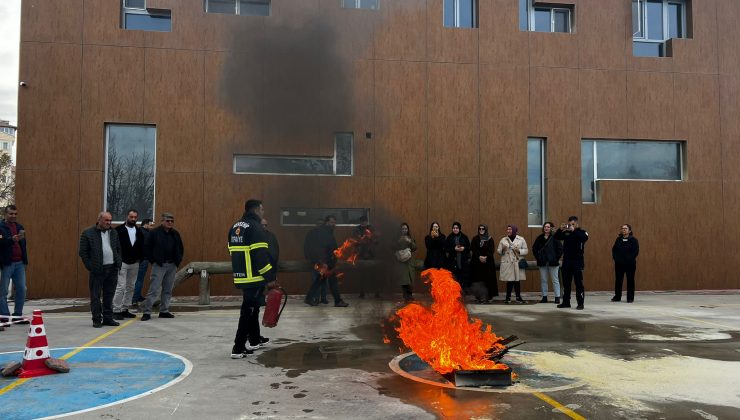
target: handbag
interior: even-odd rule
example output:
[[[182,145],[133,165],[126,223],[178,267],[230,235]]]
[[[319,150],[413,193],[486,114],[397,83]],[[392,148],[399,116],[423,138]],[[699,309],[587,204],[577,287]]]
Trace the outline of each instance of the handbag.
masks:
[[[519,269],[527,269],[529,266],[527,260],[522,258],[518,260],[518,265]]]
[[[406,262],[410,260],[412,255],[410,248],[405,248],[395,252],[396,257],[399,262]]]

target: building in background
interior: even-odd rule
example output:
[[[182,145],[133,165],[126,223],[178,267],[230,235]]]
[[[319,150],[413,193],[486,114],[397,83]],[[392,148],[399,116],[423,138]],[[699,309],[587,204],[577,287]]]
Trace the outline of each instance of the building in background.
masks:
[[[55,235],[34,243],[34,254],[44,256],[28,268],[30,297],[86,296],[86,274],[75,253],[79,232],[93,223],[99,210],[109,208],[120,221],[129,205],[139,208],[141,218],[172,211],[187,248],[186,261],[226,261],[225,227],[240,215],[245,198],[262,197],[284,259],[302,259],[303,237],[322,215],[337,214],[339,240],[364,213],[391,238],[399,221],[407,221],[418,241],[433,219],[441,223],[446,234],[454,220],[470,233],[478,223],[487,223],[493,236],[503,236],[506,224],[513,223],[531,244],[545,220],[557,224],[576,214],[591,235],[586,250],[587,290],[609,290],[614,286],[610,249],[622,223],[630,223],[642,245],[637,274],[638,290],[721,289],[738,287],[731,265],[740,249],[740,111],[740,2],[733,0],[606,0],[600,1],[366,0],[109,0],[65,2],[23,0],[21,37],[19,125],[23,139],[17,162],[18,204],[29,227]],[[305,290],[306,276],[280,275],[289,289]],[[212,284],[213,294],[235,293],[227,277]],[[196,281],[176,292],[196,294]],[[350,274],[346,277],[344,290],[354,288]],[[524,289],[539,290],[534,279]]]
[[[15,167],[15,156],[16,134],[17,128],[5,120],[0,120],[0,206],[5,206],[14,203]]]

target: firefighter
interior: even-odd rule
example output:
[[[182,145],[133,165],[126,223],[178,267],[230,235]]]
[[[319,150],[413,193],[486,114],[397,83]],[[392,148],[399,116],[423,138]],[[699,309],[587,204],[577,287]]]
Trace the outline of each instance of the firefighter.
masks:
[[[245,212],[241,219],[230,228],[228,235],[228,248],[231,255],[233,275],[235,286],[243,291],[243,299],[238,326],[231,354],[232,359],[244,358],[268,343],[270,339],[260,336],[259,315],[259,307],[264,305],[264,287],[275,287],[277,267],[271,264],[267,235],[261,223],[264,212],[261,200],[250,199],[245,202]]]

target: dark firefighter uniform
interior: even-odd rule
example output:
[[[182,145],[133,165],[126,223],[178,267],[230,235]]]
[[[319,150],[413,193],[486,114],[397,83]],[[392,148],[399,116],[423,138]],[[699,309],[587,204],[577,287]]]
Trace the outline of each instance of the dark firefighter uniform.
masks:
[[[259,308],[264,302],[264,289],[266,284],[275,280],[277,268],[270,263],[267,235],[260,223],[260,217],[252,212],[246,214],[230,228],[228,235],[228,247],[231,257],[234,283],[237,288],[242,289],[243,297],[238,327],[235,338],[234,345],[234,351],[254,350],[259,347],[262,341],[259,323]]]

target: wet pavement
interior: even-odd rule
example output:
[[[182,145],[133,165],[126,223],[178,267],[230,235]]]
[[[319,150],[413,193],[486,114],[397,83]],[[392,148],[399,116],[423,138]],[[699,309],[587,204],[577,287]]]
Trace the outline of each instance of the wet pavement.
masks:
[[[391,300],[347,299],[351,307],[305,306],[300,297],[291,298],[278,326],[261,332],[271,339],[270,346],[243,360],[228,358],[238,318],[238,300],[216,298],[210,307],[201,307],[184,298],[173,305],[174,319],[132,320],[117,328],[92,329],[87,307],[79,302],[28,301],[27,309],[42,308],[50,348],[78,347],[98,338],[92,347],[126,347],[156,350],[178,356],[192,363],[192,370],[177,382],[137,398],[72,416],[81,419],[175,418],[188,419],[303,418],[478,418],[554,419],[563,418],[684,418],[689,419],[740,418],[740,293],[728,292],[722,294],[638,293],[635,303],[612,303],[608,294],[588,295],[585,310],[557,309],[554,304],[538,304],[533,294],[528,305],[468,305],[471,315],[491,324],[497,336],[516,335],[527,343],[505,357],[520,379],[512,387],[470,390],[452,388],[433,371],[414,372],[427,382],[396,374],[388,364],[407,351],[393,334],[392,323],[386,319],[399,304]],[[24,404],[16,398],[27,387],[45,385],[43,376],[7,390],[13,380],[0,378],[0,419],[23,418]],[[98,368],[134,383],[120,388],[122,393],[160,373],[155,367],[138,366],[123,374],[114,371],[123,364],[112,358],[108,367],[104,362]],[[15,325],[0,333],[0,352],[23,352],[26,340],[26,329]],[[76,370],[74,356],[68,360],[73,370],[66,381],[94,381],[80,369]],[[61,388],[56,398],[68,398]]]

